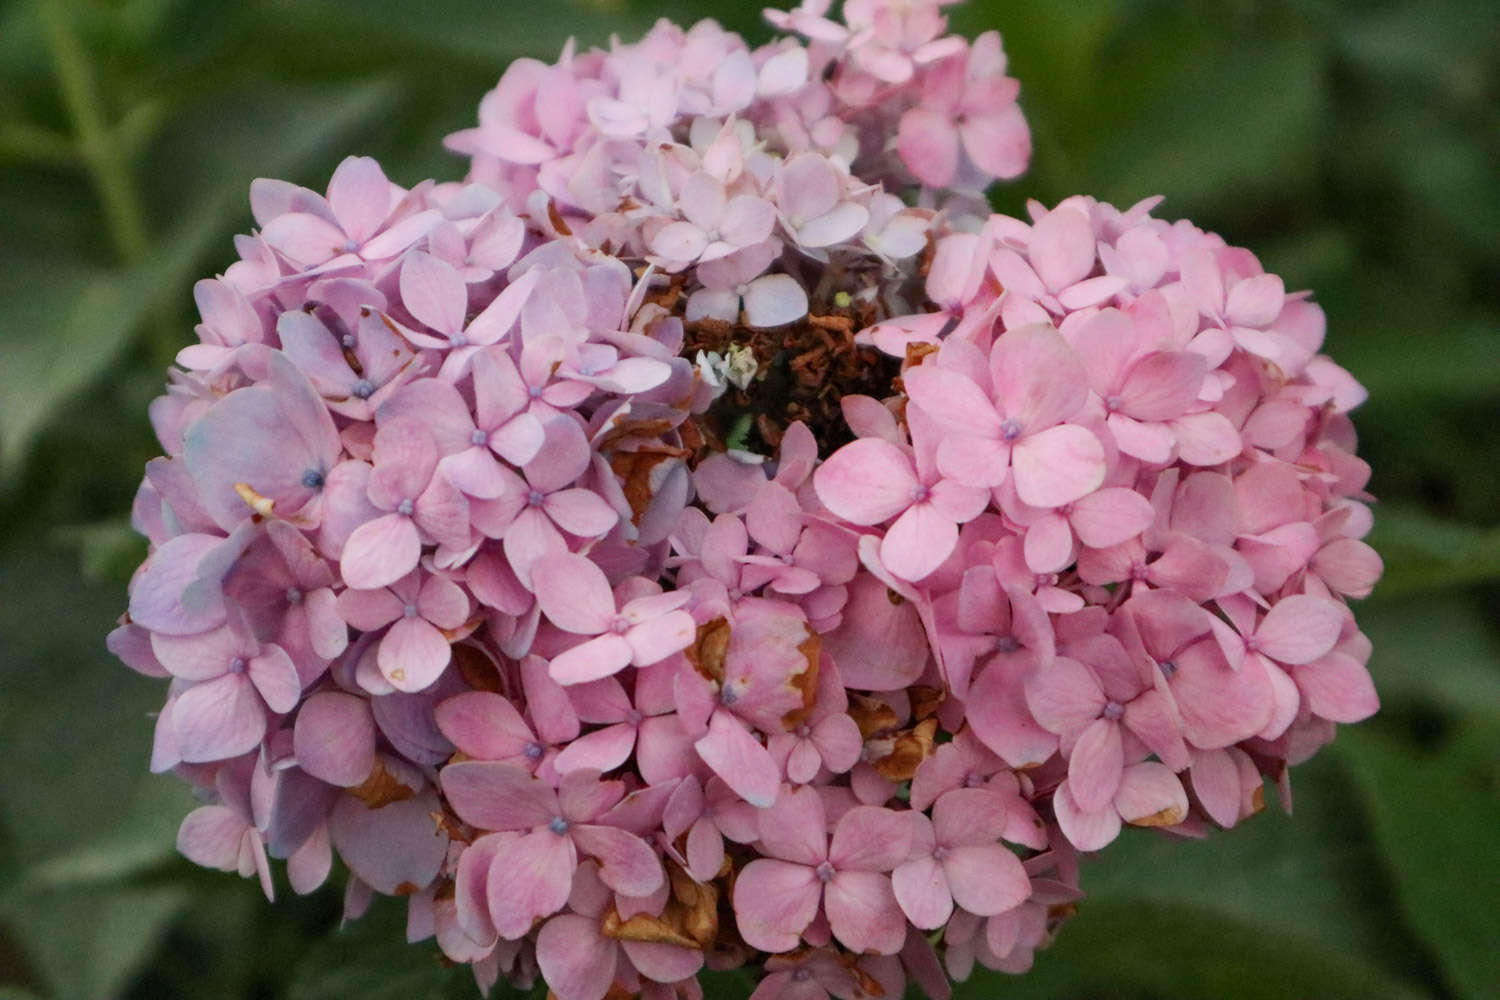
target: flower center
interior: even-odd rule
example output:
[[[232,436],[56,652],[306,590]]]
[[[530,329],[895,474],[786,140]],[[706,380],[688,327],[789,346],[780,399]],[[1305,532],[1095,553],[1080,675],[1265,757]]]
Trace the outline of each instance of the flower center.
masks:
[[[1023,425],[1019,420],[1013,417],[1008,417],[1001,425],[1000,430],[1002,439],[1008,442],[1013,441],[1020,436],[1023,430]]]
[[[932,852],[932,859],[940,862],[946,859],[949,855],[949,847],[942,845],[938,845]]]
[[[317,490],[321,488],[325,485],[325,478],[323,473],[319,470],[310,468],[304,472],[300,480],[301,484],[304,488]]]
[[[539,490],[534,489],[529,492],[527,499],[527,503],[531,506],[540,506],[545,502],[546,494]]]
[[[637,727],[642,723],[644,716],[638,709],[632,709],[626,714],[625,723],[632,727]]]
[[[913,503],[920,503],[928,500],[931,494],[930,488],[924,484],[918,484],[911,489],[911,496]]]
[[[1008,635],[997,638],[995,646],[997,651],[1006,653],[1015,652],[1021,648],[1018,640],[1012,635]]]
[[[291,586],[286,589],[285,594],[286,600],[292,604],[300,604],[304,596],[302,590],[295,586]]]
[[[414,512],[414,501],[409,498],[401,500],[395,511],[399,514],[405,516],[412,516]]]
[[[1105,705],[1102,713],[1102,717],[1110,721],[1117,721],[1122,717],[1124,710],[1124,706],[1115,701],[1111,700]]]
[[[523,754],[528,760],[533,761],[539,760],[543,755],[544,751],[542,746],[538,742],[532,741],[527,744],[523,750]]]
[[[1178,671],[1178,665],[1171,659],[1160,661],[1158,665],[1164,676],[1170,680]]]
[[[476,446],[484,446],[488,444],[489,436],[488,432],[477,428],[471,436],[471,443]]]
[[[402,612],[404,617],[409,619],[418,617],[418,606],[414,603],[407,603],[403,608]]]
[[[557,816],[552,819],[548,825],[548,829],[556,835],[561,836],[567,833],[569,828],[568,820],[561,816]]]
[[[837,873],[834,867],[830,861],[824,861],[817,866],[814,870],[816,876],[820,882],[827,883]]]
[[[229,673],[238,674],[244,673],[247,668],[247,661],[242,657],[236,657],[229,663]]]
[[[362,399],[367,399],[375,393],[376,387],[369,379],[359,379],[351,389],[351,394],[357,398]]]

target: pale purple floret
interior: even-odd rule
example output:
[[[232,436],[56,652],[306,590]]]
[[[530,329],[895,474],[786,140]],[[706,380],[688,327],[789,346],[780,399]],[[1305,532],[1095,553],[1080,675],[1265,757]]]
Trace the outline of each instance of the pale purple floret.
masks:
[[[381,425],[376,432],[373,451],[374,465],[367,487],[368,502],[385,514],[357,527],[345,542],[340,558],[343,581],[352,588],[373,589],[390,585],[416,568],[424,544],[433,543],[462,549],[469,541],[468,502],[438,469],[439,453],[432,431],[415,417],[397,417]]]
[[[741,935],[753,946],[769,952],[792,951],[821,909],[835,938],[852,950],[891,954],[900,950],[905,939],[905,923],[887,874],[908,855],[913,835],[909,817],[887,809],[858,806],[844,813],[829,836],[823,799],[817,788],[786,788],[771,807],[759,813],[760,843],[764,856],[747,864],[736,883],[733,901]]]
[[[297,265],[304,267],[342,263],[347,256],[351,263],[392,258],[416,242],[441,217],[433,210],[405,213],[398,209],[400,190],[392,185],[377,162],[369,157],[347,157],[330,179],[326,199],[312,192],[280,182],[261,180],[252,185],[251,202],[265,242]]]
[[[362,631],[372,632],[389,626],[379,640],[377,663],[384,678],[399,691],[413,692],[423,690],[436,681],[450,661],[452,636],[467,622],[471,611],[470,599],[461,586],[439,575],[413,570],[384,588],[344,590],[338,597],[338,610],[346,622]]]
[[[267,713],[287,713],[296,706],[302,689],[294,663],[284,650],[275,644],[261,644],[251,635],[242,618],[232,615],[226,624],[199,635],[177,636],[153,633],[152,650],[158,662],[179,682],[174,698],[158,720],[158,737],[178,760],[192,763],[225,760],[257,748],[267,732]]]
[[[556,790],[511,763],[472,761],[450,765],[442,773],[443,792],[464,821],[492,833],[492,851],[503,851],[504,865],[490,865],[484,893],[490,921],[502,937],[517,938],[530,931],[533,921],[554,913],[566,903],[580,854],[600,861],[600,877],[611,889],[632,896],[647,896],[663,884],[664,876],[660,861],[645,840],[612,824],[611,811],[624,797],[625,787],[618,781],[600,781],[598,771],[578,770],[563,776]]]
[[[332,419],[311,385],[283,353],[270,352],[266,382],[232,391],[194,422],[184,434],[183,458],[204,509],[226,533],[254,514],[303,519],[315,525],[318,517],[315,503],[342,448]]]
[[[567,553],[555,553],[541,557],[532,568],[533,584],[539,604],[550,622],[566,632],[591,638],[552,657],[550,673],[561,684],[577,684],[610,676],[629,665],[649,666],[683,649],[693,640],[696,628],[691,615],[679,609],[688,601],[687,593],[660,593],[632,599],[619,606],[603,572],[587,558]]]
[[[131,517],[151,546],[108,647],[136,672],[171,683],[156,726],[150,768],[184,777],[205,803],[182,823],[178,848],[196,863],[258,876],[269,895],[273,857],[303,894],[346,864],[345,918],[358,918],[377,894],[406,897],[408,941],[431,938],[487,992],[500,978],[568,1000],[700,998],[699,970],[759,966],[758,997],[952,996],[947,976],[1025,971],[1079,899],[1079,859],[1135,824],[1189,837],[1241,823],[1261,808],[1267,775],[1290,802],[1288,769],[1377,708],[1367,640],[1346,607],[1377,581],[1368,481],[1348,415],[1365,391],[1324,355],[1322,310],[1215,233],[1151,217],[1159,197],[1120,209],[1080,195],[1012,217],[988,212],[983,184],[1024,170],[1031,143],[998,35],[949,35],[943,0],[847,0],[807,0],[771,23],[804,36],[753,47],[718,25],[657,23],[642,39],[513,62],[452,147],[470,157],[464,181],[397,187],[372,159],[345,159],[324,194],[269,179],[251,187],[258,234],[235,239],[240,259],[194,289],[202,321],[150,416],[166,456],[149,462]]]
[[[1083,369],[1074,352],[1055,331],[1043,326],[1029,326],[1000,335],[989,355],[987,386],[978,383],[958,369],[928,362],[906,374],[911,399],[948,432],[937,449],[937,464],[944,474],[972,486],[998,486],[1011,476],[1020,499],[1035,507],[1056,507],[1085,496],[1102,484],[1106,470],[1105,449],[1089,429],[1069,421],[1084,404],[1087,390]]]
[[[914,926],[925,931],[945,925],[956,905],[975,915],[990,916],[1018,905],[1031,894],[1030,882],[1017,856],[998,842],[1006,831],[1005,800],[986,789],[949,790],[934,802],[931,821],[923,813],[912,813],[914,827],[911,856],[894,869],[891,880],[897,901]]]

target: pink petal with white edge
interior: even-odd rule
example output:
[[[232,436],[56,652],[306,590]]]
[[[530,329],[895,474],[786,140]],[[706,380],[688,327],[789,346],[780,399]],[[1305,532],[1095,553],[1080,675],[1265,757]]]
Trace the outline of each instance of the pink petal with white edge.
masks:
[[[630,644],[624,637],[613,633],[606,633],[562,652],[553,657],[549,666],[550,676],[559,684],[566,686],[591,682],[614,675],[631,663],[634,654]]]
[[[735,717],[724,711],[716,711],[710,719],[708,733],[694,744],[700,758],[739,795],[753,805],[764,808],[775,802],[780,783],[780,771],[768,752]]]
[[[340,560],[340,570],[344,581],[350,588],[373,589],[387,586],[417,567],[421,553],[421,543],[418,531],[411,518],[398,514],[387,514],[356,527],[345,543]]]
[[[614,983],[619,955],[618,942],[600,935],[597,920],[572,914],[563,914],[548,921],[537,935],[536,962],[549,988],[561,1000],[602,1000]]]
[[[576,634],[595,635],[608,628],[616,612],[614,596],[603,571],[586,557],[567,553],[556,553],[539,558],[531,568],[533,589],[544,614],[557,627]]]
[[[624,940],[619,943],[622,950],[642,976],[657,983],[674,984],[694,976],[703,967],[704,953],[695,949],[664,943]]]
[[[1234,826],[1239,817],[1241,790],[1238,769],[1229,751],[1202,751],[1194,754],[1189,774],[1194,792],[1204,809],[1215,822],[1226,829]]]
[[[599,876],[606,885],[623,895],[641,897],[654,893],[665,884],[665,875],[656,854],[646,842],[636,835],[615,827],[585,824],[572,827],[571,833],[579,851],[597,859],[601,865]]]
[[[828,858],[828,843],[825,807],[821,795],[814,789],[786,787],[770,807],[762,809],[755,814],[758,835],[765,855],[814,867]]]
[[[1087,375],[1075,352],[1056,330],[1047,325],[1031,325],[1008,331],[997,339],[991,351],[989,365],[996,398],[1009,416],[1019,419],[1026,431],[1043,429],[1071,417],[1086,401],[1088,388]]]
[[[461,819],[474,826],[489,830],[506,831],[523,831],[545,826],[561,813],[556,793],[548,784],[535,778],[523,767],[509,762],[463,761],[443,767],[439,778],[444,794]]]
[[[853,524],[872,525],[885,521],[909,507],[913,501],[912,491],[917,485],[911,458],[895,445],[877,438],[862,438],[841,447],[814,472],[814,485],[819,499],[835,515]]]
[[[1068,780],[1076,803],[1084,812],[1093,812],[1105,807],[1117,791],[1124,762],[1120,729],[1117,723],[1101,717],[1091,723],[1079,736],[1069,759]]]
[[[494,760],[519,755],[535,738],[526,722],[509,700],[494,692],[470,691],[445,700],[436,706],[435,719],[440,731],[467,756],[483,760]]]
[[[913,835],[911,820],[908,814],[871,806],[857,806],[844,814],[836,825],[829,848],[829,859],[842,871],[846,869],[883,872],[890,871],[908,856]]]
[[[265,735],[266,721],[263,704],[249,678],[243,674],[230,673],[213,680],[193,685],[177,697],[172,714],[178,752],[183,762],[198,763],[229,759],[254,749]]]
[[[985,391],[965,374],[931,364],[924,364],[904,372],[903,378],[909,397],[940,425],[978,435],[998,435],[1001,421],[993,402]]]
[[[931,930],[945,925],[953,911],[954,901],[944,869],[930,856],[924,856],[907,861],[895,869],[891,877],[894,894],[899,906],[913,925],[922,930]]]
[[[1122,543],[1142,533],[1154,520],[1155,512],[1148,499],[1133,490],[1121,487],[1111,487],[1098,490],[1074,502],[1068,518],[1081,543],[1093,548],[1104,548]]]
[[[945,561],[957,545],[959,532],[953,520],[938,512],[930,502],[913,504],[890,526],[881,542],[880,556],[889,571],[904,580],[917,581],[928,576]]]
[[[918,107],[903,113],[898,126],[897,151],[902,161],[918,180],[929,187],[943,187],[950,183],[957,173],[959,158],[960,136],[947,116],[939,112]]]
[[[1173,826],[1186,818],[1188,810],[1187,796],[1178,777],[1167,767],[1159,762],[1149,761],[1129,766],[1122,775],[1120,787],[1114,798],[1114,806],[1123,820],[1137,826]]]
[[[278,713],[290,712],[296,705],[301,695],[301,682],[295,666],[289,655],[279,646],[273,644],[263,647],[261,654],[250,659],[247,664],[247,674],[271,711]]]
[[[1017,494],[1024,503],[1037,508],[1054,508],[1080,499],[1103,484],[1107,466],[1103,446],[1089,429],[1073,424],[1062,424],[1023,438],[1012,448],[1012,467]]]
[[[310,696],[298,713],[294,734],[293,748],[298,766],[314,777],[340,787],[351,787],[364,781],[374,767],[376,756],[374,720],[365,699],[340,692],[327,691]]]
[[[493,944],[498,934],[489,915],[486,886],[490,868],[504,848],[515,838],[513,834],[488,834],[478,838],[459,855],[455,884],[455,897],[457,921],[465,934],[477,944]]]
[[[943,864],[955,902],[966,910],[980,916],[990,916],[1008,910],[1026,900],[1031,894],[1030,880],[1018,857],[1003,845],[993,844],[961,846],[951,849]]]
[[[1172,420],[1170,425],[1175,433],[1180,460],[1192,465],[1209,466],[1221,464],[1239,455],[1244,447],[1238,431],[1225,415],[1215,412],[1204,412],[1185,416]]]
[[[798,945],[800,936],[817,914],[822,890],[812,869],[806,866],[768,858],[761,858],[751,862],[743,868],[734,884],[733,903],[738,929],[745,941],[753,947],[773,953],[790,951]]]
[[[985,172],[1002,180],[1015,178],[1025,172],[1033,148],[1028,124],[1018,106],[1013,104],[995,113],[971,117],[959,128],[964,148],[975,165]]]
[[[1237,282],[1229,291],[1225,307],[1225,318],[1231,325],[1250,327],[1264,327],[1274,322],[1281,311],[1285,300],[1285,287],[1281,278],[1273,274],[1262,274]]]
[[[771,274],[757,278],[749,284],[743,298],[744,308],[749,325],[760,328],[770,328],[794,322],[806,315],[809,307],[805,290],[793,277],[783,274]]]
[[[1307,595],[1293,595],[1278,601],[1266,615],[1254,633],[1254,648],[1271,658],[1287,664],[1303,664],[1312,662],[1331,650],[1337,641],[1346,613],[1342,605],[1336,602]]]
[[[1028,569],[1035,573],[1043,574],[1060,572],[1074,561],[1075,553],[1073,530],[1067,518],[1054,511],[1045,515],[1027,527],[1023,547],[1024,558]]]
[[[566,904],[578,863],[576,849],[571,837],[543,828],[521,836],[511,843],[503,858],[491,866],[487,880],[487,899],[491,917],[500,936],[506,939],[517,939],[528,933],[536,920],[554,914]]]
[[[675,610],[632,627],[624,636],[632,651],[631,663],[639,667],[650,666],[693,644],[696,633],[696,625],[691,614],[681,610]]]
[[[890,880],[886,875],[863,871],[838,871],[824,888],[824,907],[832,933],[844,945],[856,953],[867,952],[889,955],[899,952],[906,938],[906,921],[896,900]]]
[[[1078,807],[1065,780],[1056,790],[1053,797],[1053,805],[1059,827],[1072,845],[1080,851],[1097,851],[1106,846],[1118,836],[1122,825],[1119,813],[1112,806],[1093,812],[1085,812]]]
[[[464,280],[454,268],[444,261],[421,251],[413,251],[404,257],[399,280],[402,302],[415,318],[430,328],[444,334],[452,334],[462,330],[467,304],[467,289]]]
[[[199,865],[228,872],[236,866],[243,834],[251,827],[248,822],[228,807],[217,805],[200,806],[188,814],[179,827],[176,842],[177,850],[190,860]]]
[[[556,758],[554,765],[560,773],[584,767],[606,773],[618,767],[628,759],[635,745],[636,733],[635,727],[621,724],[609,726],[580,737],[567,746]]]
[[[1340,723],[1356,723],[1374,714],[1379,709],[1379,699],[1366,667],[1357,660],[1340,652],[1333,652],[1313,662],[1298,667],[1293,673],[1293,678],[1314,715]]]
[[[450,662],[452,654],[449,640],[433,625],[424,619],[416,617],[398,619],[381,640],[377,655],[377,664],[385,677],[397,690],[411,692],[424,690],[437,680]]]

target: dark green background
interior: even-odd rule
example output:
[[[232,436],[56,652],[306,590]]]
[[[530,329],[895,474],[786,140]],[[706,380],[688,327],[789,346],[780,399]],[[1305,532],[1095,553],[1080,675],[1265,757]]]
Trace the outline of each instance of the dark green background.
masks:
[[[1201,842],[1175,843],[1133,830],[1086,868],[1083,911],[1027,978],[976,976],[959,994],[975,998],[1493,998],[1500,987],[1500,350],[1500,20],[1490,3],[1450,0],[1402,3],[1100,0],[1005,0],[956,9],[958,30],[1001,27],[1038,145],[1031,175],[995,196],[1004,211],[1082,191],[1122,205],[1162,192],[1165,217],[1187,216],[1254,250],[1294,288],[1312,287],[1329,314],[1328,350],[1372,391],[1356,418],[1380,503],[1374,542],[1388,561],[1385,582],[1360,608],[1385,709],[1296,773],[1297,816],[1269,810],[1242,829]],[[253,176],[285,176],[320,189],[342,155],[374,153],[400,183],[461,175],[439,138],[473,122],[478,99],[515,55],[553,57],[568,33],[587,45],[639,34],[655,16],[715,16],[761,40],[757,4],[469,0],[41,0],[0,5],[0,997],[409,998],[474,995],[464,970],[442,970],[430,944],[403,947],[399,905],[338,932],[338,889],[267,905],[250,882],[197,869],[172,855],[174,828],[192,804],[178,782],[147,774],[151,720],[165,690],[110,660],[102,638],[124,605],[124,582],[145,551],[124,518],[144,462],[156,452],[144,414],[173,353],[192,336],[191,283],[232,261],[231,235],[251,226],[245,191]],[[727,977],[709,995],[744,997],[747,981]]]

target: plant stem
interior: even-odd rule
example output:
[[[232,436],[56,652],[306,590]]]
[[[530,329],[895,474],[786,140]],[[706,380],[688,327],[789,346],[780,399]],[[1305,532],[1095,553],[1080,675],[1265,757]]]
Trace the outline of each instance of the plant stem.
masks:
[[[36,9],[56,73],[64,102],[76,132],[78,148],[90,174],[104,210],[108,229],[115,251],[123,263],[136,263],[146,254],[147,238],[142,209],[118,144],[114,142],[100,112],[98,89],[86,56],[75,33],[69,0],[39,0]]]

